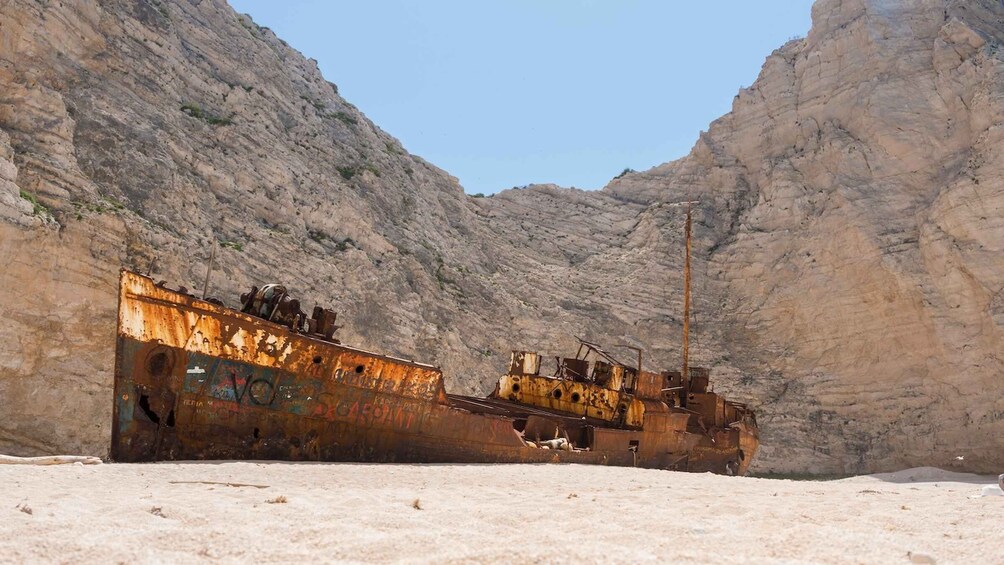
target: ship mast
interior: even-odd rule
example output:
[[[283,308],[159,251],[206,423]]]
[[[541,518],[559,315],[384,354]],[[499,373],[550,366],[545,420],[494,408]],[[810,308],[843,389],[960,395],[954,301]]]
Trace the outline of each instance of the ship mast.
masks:
[[[691,270],[690,266],[691,246],[691,207],[692,203],[688,201],[686,205],[685,242],[684,288],[684,304],[682,349],[682,380],[684,384],[689,383],[689,334],[690,300]]]

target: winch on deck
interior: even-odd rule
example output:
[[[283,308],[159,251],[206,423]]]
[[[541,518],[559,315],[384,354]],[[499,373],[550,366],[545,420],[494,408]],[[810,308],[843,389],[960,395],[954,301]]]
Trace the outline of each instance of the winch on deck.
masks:
[[[260,288],[253,286],[250,292],[240,295],[242,312],[285,326],[296,332],[309,334],[336,343],[341,343],[332,336],[341,327],[335,324],[337,313],[332,310],[315,306],[309,319],[301,309],[299,300],[290,296],[286,287],[280,284],[267,284]]]

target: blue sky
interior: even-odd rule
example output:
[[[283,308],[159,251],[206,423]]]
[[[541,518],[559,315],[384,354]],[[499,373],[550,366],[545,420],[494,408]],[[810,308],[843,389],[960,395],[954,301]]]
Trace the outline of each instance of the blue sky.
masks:
[[[549,182],[586,189],[600,188],[627,166],[640,171],[685,155],[710,122],[728,111],[739,87],[751,85],[767,55],[792,37],[805,35],[810,27],[811,0],[780,0],[687,2],[680,0],[377,0],[358,1],[304,0],[229,0],[234,8],[273,30],[297,50],[317,60],[325,78],[337,84],[341,94],[387,132],[401,140],[406,149],[457,176],[468,193],[491,193],[518,185]]]

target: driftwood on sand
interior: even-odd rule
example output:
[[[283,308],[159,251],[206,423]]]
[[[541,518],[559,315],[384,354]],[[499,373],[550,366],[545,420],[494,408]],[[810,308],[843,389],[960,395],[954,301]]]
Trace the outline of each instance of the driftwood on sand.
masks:
[[[244,483],[223,482],[215,481],[181,481],[173,480],[168,482],[171,484],[196,484],[219,485],[233,487],[249,487],[261,489],[268,488],[270,487],[268,485],[264,485]]]
[[[6,464],[17,465],[51,465],[80,463],[89,465],[92,464],[101,464],[102,460],[98,457],[86,456],[57,455],[53,456],[25,457],[21,457],[5,455],[0,454],[0,465]]]

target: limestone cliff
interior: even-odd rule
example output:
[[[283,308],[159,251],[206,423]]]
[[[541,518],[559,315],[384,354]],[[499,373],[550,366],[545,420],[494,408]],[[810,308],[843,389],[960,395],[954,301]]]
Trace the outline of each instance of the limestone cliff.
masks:
[[[454,178],[407,152],[348,103],[315,67],[278,38],[218,0],[109,0],[98,4],[12,0],[0,5],[0,259],[5,323],[0,330],[0,452],[79,451],[104,455],[108,446],[116,276],[122,265],[192,288],[200,284],[213,241],[221,248],[212,293],[230,301],[249,285],[281,279],[307,300],[331,304],[341,312],[345,342],[441,364],[456,390],[485,390],[513,348],[537,348],[556,354],[573,347],[573,334],[611,344],[629,342],[646,347],[646,367],[678,364],[682,211],[670,203],[697,198],[695,238],[696,358],[712,368],[716,387],[755,405],[764,435],[760,471],[859,472],[926,464],[990,471],[1003,465],[1004,389],[1001,379],[1004,267],[1004,159],[1000,155],[1004,10],[998,1],[820,0],[813,10],[813,31],[770,55],[756,84],[738,93],[731,113],[713,123],[687,158],[618,179],[596,193],[539,185],[483,199],[466,197]]]

